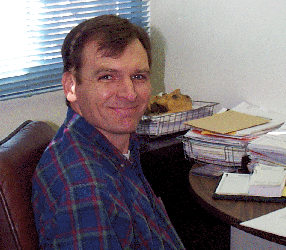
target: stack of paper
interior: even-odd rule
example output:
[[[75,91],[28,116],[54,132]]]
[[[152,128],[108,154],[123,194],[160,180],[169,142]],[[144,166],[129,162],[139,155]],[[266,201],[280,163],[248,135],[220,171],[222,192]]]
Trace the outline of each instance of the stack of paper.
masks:
[[[280,166],[286,168],[286,124],[283,124],[280,128],[261,136],[250,143],[248,147],[249,149],[249,153],[252,160],[249,168],[253,169],[257,163],[264,163],[269,165]]]
[[[272,197],[281,197],[285,186],[286,171],[280,167],[276,167],[261,164],[257,165],[253,174],[251,175],[247,174],[229,173],[224,173],[220,182],[214,194],[221,195],[238,195],[249,196]]]
[[[278,128],[286,121],[286,117],[267,111],[261,109],[243,102],[239,105],[229,111],[223,110],[219,113],[212,116],[190,121],[186,123],[192,127],[184,136],[184,148],[188,157],[197,159],[204,162],[217,164],[227,166],[239,166],[243,156],[247,155],[247,147],[251,141],[265,134]]]
[[[277,197],[281,197],[282,195],[283,190],[285,186],[285,182],[286,172],[283,168],[270,166],[262,164],[258,164],[255,168],[255,170],[252,175],[249,182],[249,187],[248,194],[254,196]]]
[[[242,157],[246,155],[247,151],[245,146],[235,146],[224,144],[205,142],[192,139],[191,134],[195,132],[193,130],[190,134],[189,131],[185,136],[185,140],[183,141],[184,145],[184,150],[188,157],[198,160],[203,162],[216,164],[226,166],[240,166]]]

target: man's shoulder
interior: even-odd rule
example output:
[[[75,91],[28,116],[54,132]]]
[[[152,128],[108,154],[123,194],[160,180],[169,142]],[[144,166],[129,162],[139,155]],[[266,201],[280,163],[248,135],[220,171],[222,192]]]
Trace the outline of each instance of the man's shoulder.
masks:
[[[102,175],[100,174],[102,162],[100,154],[95,153],[97,152],[96,147],[88,144],[84,144],[72,139],[74,137],[70,134],[65,132],[63,136],[56,136],[46,149],[39,162],[34,174],[33,183],[34,189],[39,191],[44,187],[49,190],[50,195],[53,196],[53,200],[56,200],[55,196],[62,192],[78,185],[77,183],[88,184],[88,180],[92,180],[93,176]]]
[[[52,164],[56,162],[59,162],[63,164],[70,164],[75,161],[75,157],[82,158],[86,157],[83,155],[88,155],[88,152],[92,152],[97,149],[87,140],[82,136],[72,129],[62,126],[58,131],[54,139],[50,142],[48,146],[44,152],[38,165],[38,167],[44,165]]]
[[[58,171],[62,171],[65,166],[71,165],[77,155],[81,157],[83,150],[88,151],[89,145],[84,145],[85,141],[81,141],[81,139],[73,130],[69,129],[65,124],[60,127],[52,141],[49,144],[45,150],[37,166],[35,171],[36,175],[43,175],[49,172],[54,172],[56,168]]]

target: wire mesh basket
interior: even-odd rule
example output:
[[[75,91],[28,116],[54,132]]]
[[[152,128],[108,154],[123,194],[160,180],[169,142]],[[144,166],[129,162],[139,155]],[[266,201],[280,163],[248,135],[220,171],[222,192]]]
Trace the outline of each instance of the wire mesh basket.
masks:
[[[193,101],[192,105],[192,109],[184,112],[168,113],[159,115],[149,116],[144,115],[141,120],[137,128],[137,134],[144,135],[150,138],[155,138],[164,135],[171,134],[187,130],[190,128],[189,126],[184,124],[187,121],[213,115],[214,106],[218,105],[218,103],[211,102],[197,101]]]
[[[184,137],[182,140],[184,149],[185,158],[189,160],[193,160],[206,163],[231,167],[240,167],[243,157],[247,156],[247,146],[237,146],[222,144],[212,144],[200,141],[187,138]]]

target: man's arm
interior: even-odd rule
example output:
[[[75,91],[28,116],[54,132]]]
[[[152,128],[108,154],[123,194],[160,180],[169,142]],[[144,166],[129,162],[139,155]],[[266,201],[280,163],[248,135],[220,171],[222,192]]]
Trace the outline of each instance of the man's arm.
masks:
[[[55,190],[49,188],[45,195],[41,190],[38,184],[34,184],[34,197],[33,201],[37,228],[40,235],[40,245],[42,249],[121,249],[125,249],[121,245],[118,236],[115,231],[118,229],[115,227],[120,225],[122,230],[121,235],[126,239],[126,233],[131,231],[132,224],[127,215],[122,213],[118,207],[115,201],[111,199],[110,195],[97,187],[93,184],[75,185],[64,191],[56,195],[58,185],[54,185]],[[52,199],[57,195],[60,197],[57,201]]]
[[[178,249],[184,250],[185,248],[182,242],[172,224],[169,218],[166,210],[161,198],[159,198],[155,197],[155,214],[159,227],[161,227],[161,232],[162,236],[161,236],[164,240],[164,245],[165,249],[175,249],[180,250]]]

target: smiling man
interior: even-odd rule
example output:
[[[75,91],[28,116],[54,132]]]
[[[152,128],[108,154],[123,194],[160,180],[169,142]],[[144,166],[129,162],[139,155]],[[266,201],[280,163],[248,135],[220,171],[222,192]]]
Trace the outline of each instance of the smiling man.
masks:
[[[104,52],[100,52],[96,41],[91,41],[86,44],[83,50],[82,68],[79,74],[81,84],[77,85],[73,72],[65,72],[63,79],[64,89],[68,100],[71,104],[72,109],[87,120],[86,121],[95,127],[112,143],[123,153],[127,153],[130,133],[135,132],[137,126],[146,108],[150,95],[150,70],[148,60],[147,53],[140,41],[136,38],[128,44],[122,53],[119,57],[105,57]]]
[[[43,155],[33,177],[33,195],[32,200],[36,224],[39,235],[41,249],[153,249],[185,249],[169,219],[161,200],[156,197],[141,169],[139,153],[139,142],[135,134],[136,128],[145,110],[150,97],[151,88],[150,83],[151,51],[149,38],[147,33],[127,20],[113,15],[104,15],[83,22],[73,29],[67,36],[62,47],[62,54],[64,65],[62,83],[68,106],[67,116],[65,121]]]

